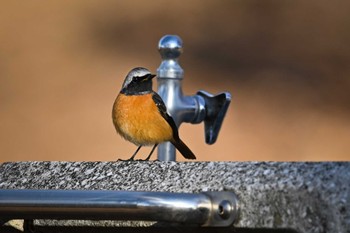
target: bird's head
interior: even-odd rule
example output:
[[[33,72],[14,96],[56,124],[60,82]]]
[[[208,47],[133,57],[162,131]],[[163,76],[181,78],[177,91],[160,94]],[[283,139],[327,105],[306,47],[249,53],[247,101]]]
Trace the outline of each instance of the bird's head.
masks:
[[[142,67],[139,67],[132,69],[127,75],[122,86],[122,88],[121,92],[124,94],[144,94],[152,91],[152,80],[156,75],[149,73],[151,72],[147,69]]]

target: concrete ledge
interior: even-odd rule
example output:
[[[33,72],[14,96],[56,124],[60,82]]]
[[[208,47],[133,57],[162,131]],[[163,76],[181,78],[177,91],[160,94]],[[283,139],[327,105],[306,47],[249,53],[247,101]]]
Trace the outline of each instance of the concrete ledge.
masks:
[[[100,190],[156,191],[179,192],[194,192],[232,190],[239,196],[241,207],[241,218],[236,226],[250,228],[286,228],[293,229],[299,232],[350,232],[350,163],[302,163],[226,162],[162,162],[153,161],[149,162],[29,162],[5,163],[0,166],[0,189],[67,189]]]

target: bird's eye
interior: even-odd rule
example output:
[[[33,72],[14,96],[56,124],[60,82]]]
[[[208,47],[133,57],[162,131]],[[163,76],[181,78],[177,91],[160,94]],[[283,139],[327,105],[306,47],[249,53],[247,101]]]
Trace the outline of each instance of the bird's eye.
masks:
[[[139,77],[137,76],[133,78],[132,81],[134,83],[139,81]]]

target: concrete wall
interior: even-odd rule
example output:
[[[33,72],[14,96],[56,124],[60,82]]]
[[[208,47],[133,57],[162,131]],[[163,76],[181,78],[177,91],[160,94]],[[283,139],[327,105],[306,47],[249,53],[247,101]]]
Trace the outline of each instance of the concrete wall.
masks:
[[[60,189],[105,190],[154,191],[179,192],[189,192],[218,191],[229,190],[235,192],[239,197],[241,209],[240,219],[234,227],[245,228],[259,228],[292,229],[298,232],[350,232],[350,163],[290,163],[258,162],[159,162],[31,162],[5,163],[0,166],[0,189]],[[84,221],[85,225],[93,224]],[[122,225],[126,223],[118,223]]]

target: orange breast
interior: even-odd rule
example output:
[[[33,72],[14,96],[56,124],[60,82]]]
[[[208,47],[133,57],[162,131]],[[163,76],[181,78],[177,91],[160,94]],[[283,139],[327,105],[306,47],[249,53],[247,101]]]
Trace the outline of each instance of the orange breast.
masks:
[[[149,145],[171,140],[172,138],[172,129],[164,118],[160,114],[152,98],[152,94],[138,95],[129,95],[119,94],[114,104],[112,115],[114,124],[118,133],[128,140],[137,145]]]

